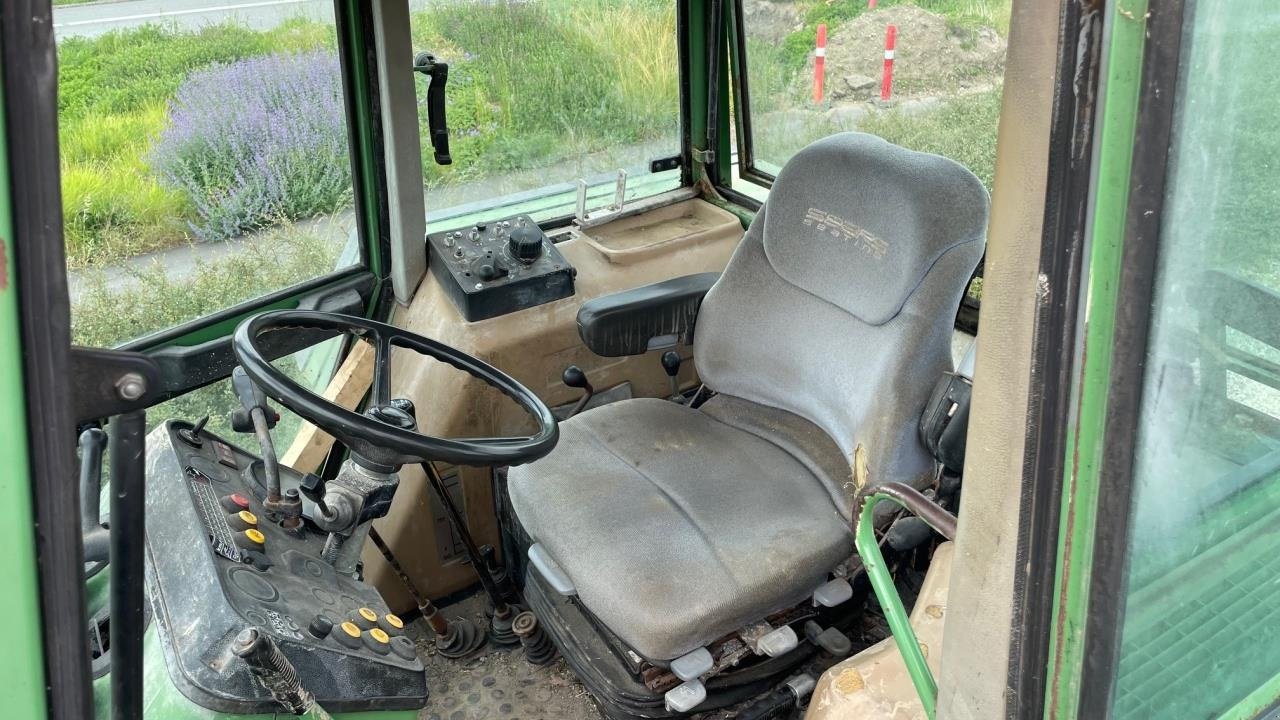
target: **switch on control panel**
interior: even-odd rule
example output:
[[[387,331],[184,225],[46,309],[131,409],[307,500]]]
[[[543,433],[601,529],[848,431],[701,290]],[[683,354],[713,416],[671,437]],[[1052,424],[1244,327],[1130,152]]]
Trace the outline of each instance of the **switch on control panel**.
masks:
[[[575,270],[537,224],[526,214],[502,220],[427,235],[430,269],[465,319],[472,322],[510,313],[573,295]]]

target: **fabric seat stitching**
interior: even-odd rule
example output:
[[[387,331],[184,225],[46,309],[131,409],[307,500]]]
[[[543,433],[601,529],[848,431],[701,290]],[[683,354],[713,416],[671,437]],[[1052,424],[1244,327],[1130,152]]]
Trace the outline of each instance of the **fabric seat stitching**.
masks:
[[[580,427],[595,443],[620,462],[650,483],[669,504],[676,509],[683,518],[693,527],[735,588],[742,589],[740,584],[721,555],[718,547],[711,540],[710,536],[698,523],[686,507],[682,505],[663,487],[633,464],[618,454],[587,424],[583,423]]]

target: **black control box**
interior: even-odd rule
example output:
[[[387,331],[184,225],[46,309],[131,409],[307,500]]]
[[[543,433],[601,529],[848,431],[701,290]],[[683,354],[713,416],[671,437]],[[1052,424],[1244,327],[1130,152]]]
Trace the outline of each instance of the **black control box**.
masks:
[[[240,631],[253,626],[270,637],[296,670],[303,687],[313,692],[322,706],[333,712],[419,709],[428,699],[425,669],[401,620],[392,614],[374,587],[337,572],[323,557],[327,535],[306,521],[290,530],[271,520],[261,501],[266,494],[262,460],[208,432],[193,433],[189,423],[171,420],[154,429],[147,438],[147,586],[169,677],[184,697],[209,710],[232,714],[271,714],[281,708],[246,664],[232,653],[231,643]],[[281,486],[286,490],[299,487],[301,475],[281,465]]]
[[[506,219],[427,235],[430,269],[465,319],[470,322],[491,318],[568,297],[573,295],[575,270],[533,220],[525,214]]]

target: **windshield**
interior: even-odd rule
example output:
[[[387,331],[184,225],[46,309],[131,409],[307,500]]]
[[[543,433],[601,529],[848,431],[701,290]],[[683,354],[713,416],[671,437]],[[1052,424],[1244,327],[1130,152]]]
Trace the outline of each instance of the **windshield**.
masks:
[[[540,218],[572,214],[579,179],[590,186],[588,209],[611,203],[619,170],[626,171],[628,199],[656,194],[680,186],[679,169],[651,172],[651,161],[674,157],[680,153],[678,64],[676,50],[676,4],[667,0],[541,0],[533,2],[465,1],[425,5],[410,15],[415,52],[428,52],[449,65],[447,103],[452,165],[435,165],[426,136],[426,78],[418,80],[428,218],[433,230],[525,212]]]

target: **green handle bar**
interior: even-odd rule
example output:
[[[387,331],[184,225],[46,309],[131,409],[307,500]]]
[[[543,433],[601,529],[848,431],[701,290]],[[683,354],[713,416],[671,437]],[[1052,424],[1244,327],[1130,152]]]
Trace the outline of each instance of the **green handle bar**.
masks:
[[[913,488],[899,483],[885,483],[874,488],[873,494],[864,498],[856,529],[855,546],[866,570],[877,599],[884,611],[893,637],[928,718],[933,719],[936,711],[937,685],[909,621],[909,617],[897,592],[875,537],[873,517],[875,508],[882,501],[889,500],[916,514],[935,530],[949,539],[955,538],[955,518]]]

